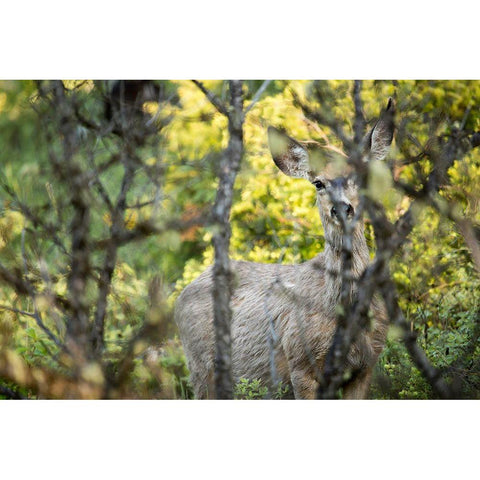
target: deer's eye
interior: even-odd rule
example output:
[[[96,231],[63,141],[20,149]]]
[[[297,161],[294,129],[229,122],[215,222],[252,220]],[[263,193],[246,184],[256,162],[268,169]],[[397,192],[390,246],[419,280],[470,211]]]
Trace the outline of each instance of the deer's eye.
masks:
[[[315,187],[316,187],[317,191],[321,190],[325,188],[325,184],[321,181],[319,180],[315,180],[317,181],[312,182]]]

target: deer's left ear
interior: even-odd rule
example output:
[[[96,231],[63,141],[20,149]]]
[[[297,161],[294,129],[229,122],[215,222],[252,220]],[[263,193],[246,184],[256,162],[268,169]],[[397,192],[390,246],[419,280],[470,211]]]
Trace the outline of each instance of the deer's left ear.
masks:
[[[388,104],[386,108],[381,114],[379,119],[371,131],[367,136],[366,141],[366,145],[367,155],[369,159],[378,160],[382,160],[386,157],[393,139],[394,129],[394,122],[395,106],[393,98],[389,98]]]

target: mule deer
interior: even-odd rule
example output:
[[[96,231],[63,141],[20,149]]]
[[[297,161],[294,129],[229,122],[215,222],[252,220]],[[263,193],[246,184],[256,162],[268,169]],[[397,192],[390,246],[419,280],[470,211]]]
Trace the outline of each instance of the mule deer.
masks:
[[[271,126],[268,130],[269,146],[274,162],[281,171],[289,176],[307,179],[316,187],[319,210],[325,233],[325,250],[313,259],[297,265],[264,264],[232,260],[231,267],[234,273],[234,291],[231,299],[232,317],[231,331],[232,345],[232,373],[234,381],[241,379],[259,379],[273,392],[280,381],[292,387],[296,399],[315,398],[319,373],[322,369],[336,329],[336,308],[339,303],[342,284],[342,222],[354,220],[352,238],[352,273],[357,279],[369,263],[369,252],[365,238],[363,220],[355,216],[360,199],[354,176],[336,176],[333,163],[329,162],[317,172],[306,142],[302,144]],[[215,339],[213,322],[212,267],[210,267],[184,289],[177,300],[175,318],[184,348],[196,398],[213,398]],[[383,348],[388,324],[383,304],[374,297],[371,304],[374,320],[369,330],[361,333],[351,347],[347,359],[347,368],[360,373],[344,389],[344,398],[366,398],[373,367]],[[390,99],[388,105],[364,141],[365,160],[382,159],[386,156],[393,137],[393,103]]]

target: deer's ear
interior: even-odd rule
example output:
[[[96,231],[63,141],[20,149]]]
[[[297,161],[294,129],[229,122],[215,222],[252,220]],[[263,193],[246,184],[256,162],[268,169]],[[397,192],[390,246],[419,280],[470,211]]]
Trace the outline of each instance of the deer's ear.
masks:
[[[381,114],[379,119],[367,137],[367,151],[369,159],[378,160],[382,160],[386,157],[393,139],[394,129],[394,123],[395,105],[393,99],[389,98],[388,104],[386,108]]]
[[[273,127],[268,127],[268,142],[271,154],[275,163],[280,170],[287,175],[293,177],[310,179],[310,173],[309,156],[307,150],[298,142],[281,131]]]

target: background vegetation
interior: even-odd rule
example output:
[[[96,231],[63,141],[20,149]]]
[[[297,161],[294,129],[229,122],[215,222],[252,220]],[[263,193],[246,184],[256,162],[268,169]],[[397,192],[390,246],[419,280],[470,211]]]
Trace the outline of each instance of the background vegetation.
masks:
[[[131,111],[115,103],[119,83],[98,81],[32,82],[1,81],[0,86],[0,395],[6,398],[192,398],[183,354],[170,314],[177,294],[213,260],[212,229],[206,221],[218,186],[219,159],[228,142],[227,122],[195,84],[189,81],[154,81],[135,86]],[[449,166],[448,178],[438,196],[444,212],[426,205],[415,209],[415,227],[390,264],[404,315],[431,363],[467,398],[480,397],[479,278],[471,248],[455,219],[464,218],[470,222],[478,245],[480,218],[480,152],[475,148]],[[331,128],[313,122],[299,105],[300,101],[314,110],[320,106],[342,120],[345,132],[354,134],[353,81],[328,81],[317,84],[306,81],[246,81],[243,86],[246,109],[253,102],[244,122],[244,158],[236,181],[231,218],[231,258],[264,262],[298,263],[314,257],[325,246],[313,188],[280,174],[271,159],[265,138],[268,124],[284,128],[295,138],[343,147]],[[381,172],[370,183],[392,222],[408,209],[412,197],[396,185],[420,186],[432,171],[436,137],[445,138],[458,131],[479,132],[480,81],[404,81],[364,81],[361,88],[367,122],[373,122],[391,95],[397,102],[397,131],[390,162],[392,175]],[[370,398],[436,398],[436,394],[409,357],[397,328],[391,328],[387,345],[377,365]],[[88,222],[84,241],[89,253],[88,268],[79,296],[71,294],[78,286],[73,279],[78,225]],[[236,385],[237,398],[261,398],[266,392],[253,380]],[[84,351],[76,349],[77,334],[69,319],[84,314]],[[228,95],[227,81],[208,81],[203,84],[224,101]],[[367,232],[372,251],[375,247],[373,229],[367,218]],[[101,342],[94,329],[102,323],[103,329]],[[104,321],[98,321],[104,297]]]

